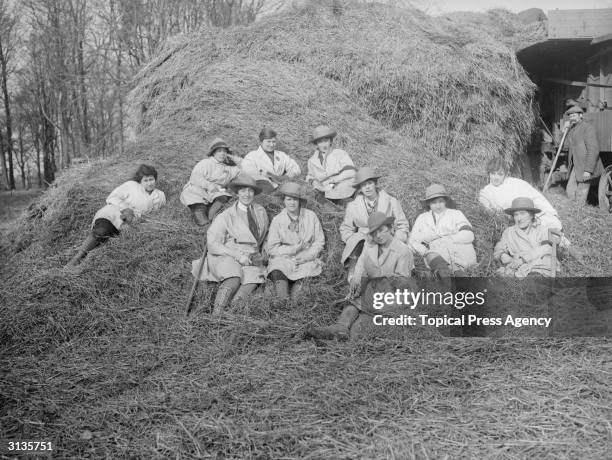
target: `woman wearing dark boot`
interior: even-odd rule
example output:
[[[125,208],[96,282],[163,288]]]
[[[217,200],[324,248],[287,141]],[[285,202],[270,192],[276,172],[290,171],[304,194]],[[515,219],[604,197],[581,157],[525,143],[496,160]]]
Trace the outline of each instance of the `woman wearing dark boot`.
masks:
[[[407,244],[409,229],[409,224],[399,201],[380,188],[378,182],[380,176],[372,168],[364,167],[357,171],[353,184],[358,189],[355,199],[347,205],[343,221],[339,228],[341,237],[345,244],[341,262],[348,269],[348,279],[351,280],[355,265],[362,251],[368,230],[368,218],[375,211],[383,212],[386,216],[394,216],[394,233],[396,238]]]
[[[214,219],[207,231],[207,243],[208,251],[204,264],[200,280],[221,283],[214,302],[213,315],[219,315],[231,303],[245,298],[253,292],[259,284],[264,282],[265,268],[261,251],[266,235],[269,223],[266,211],[262,206],[254,202],[255,195],[260,193],[261,189],[253,178],[241,174],[229,184],[229,188],[238,195],[238,200]],[[193,261],[193,273],[196,277],[200,260]]]
[[[76,255],[68,262],[67,267],[74,267],[93,249],[110,238],[118,235],[123,224],[130,223],[136,218],[160,208],[167,202],[163,191],[156,189],[157,171],[151,166],[141,164],[132,179],[113,190],[106,200],[107,204],[96,213],[93,220],[91,233],[87,238]]]
[[[375,314],[389,313],[398,306],[392,304],[380,309],[373,304],[373,293],[378,292],[393,292],[397,289],[417,290],[417,286],[412,278],[414,263],[412,252],[409,246],[394,236],[393,231],[394,217],[375,210],[368,218],[368,236],[364,248],[355,268],[354,276],[351,281],[349,297],[353,299],[351,303],[345,307],[336,323],[327,327],[315,328],[308,331],[307,336],[323,339],[337,339],[346,340],[353,332],[351,328],[355,325],[361,314],[371,316]]]
[[[239,157],[231,154],[231,150],[223,139],[217,138],[212,142],[208,151],[208,157],[200,161],[194,168],[191,174],[189,182],[185,185],[180,196],[180,202],[190,209],[194,222],[199,226],[208,225],[221,210],[232,195],[227,189],[227,185],[240,174],[241,170],[238,165],[243,160]]]
[[[455,203],[442,185],[434,184],[426,188],[425,199],[421,201],[427,211],[418,216],[413,226],[409,239],[409,243],[415,252],[421,256],[430,270],[439,278],[447,278],[452,275],[465,275],[464,270],[476,264],[476,253],[473,245],[474,237],[471,225],[463,213],[455,208]]]
[[[278,188],[278,193],[282,198],[285,208],[272,220],[266,244],[266,251],[270,258],[267,270],[267,275],[274,283],[276,297],[280,302],[289,299],[289,288],[291,287],[291,300],[298,300],[303,278],[319,276],[322,269],[322,262],[319,257],[325,243],[324,234],[319,220],[314,212],[304,207],[306,195],[298,183],[285,183]]]

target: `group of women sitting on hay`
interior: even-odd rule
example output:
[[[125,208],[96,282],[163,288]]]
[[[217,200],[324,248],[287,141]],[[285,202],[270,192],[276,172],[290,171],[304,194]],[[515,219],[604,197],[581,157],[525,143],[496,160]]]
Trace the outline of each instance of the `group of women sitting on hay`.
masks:
[[[322,270],[321,256],[326,238],[316,213],[306,208],[308,189],[294,181],[302,172],[294,159],[276,148],[277,135],[272,129],[263,129],[260,134],[260,147],[243,158],[233,154],[228,144],[220,138],[213,141],[206,157],[195,166],[180,196],[181,203],[188,207],[196,225],[207,225],[207,251],[201,271],[196,269],[200,261],[194,261],[194,276],[201,272],[200,279],[219,283],[213,309],[213,314],[219,314],[231,303],[246,298],[268,278],[273,282],[276,299],[299,299],[305,279],[318,276]],[[380,187],[380,174],[368,167],[356,169],[349,154],[332,146],[336,133],[327,126],[318,126],[313,133],[314,153],[308,161],[307,181],[321,206],[337,210],[345,208],[340,234],[345,246],[341,257],[350,287],[349,298],[358,299],[372,281],[384,279],[411,286],[415,256],[420,257],[433,276],[443,279],[454,276],[466,276],[469,269],[477,264],[472,226],[443,185],[433,184],[426,188],[422,201],[425,211],[418,216],[411,228],[399,201]],[[549,230],[561,231],[561,223],[555,210],[541,193],[523,180],[509,177],[501,159],[492,159],[487,166],[490,183],[480,191],[479,202],[491,213],[503,212],[513,217],[514,225],[505,229],[494,250],[494,258],[500,262],[499,274],[509,276],[554,276]],[[93,248],[110,237],[117,235],[123,225],[163,206],[166,200],[164,193],[156,188],[157,172],[151,166],[141,165],[133,179],[114,189],[94,218],[91,233],[78,253],[68,264],[75,265]],[[343,337],[359,313],[358,302],[353,301],[343,312],[338,324],[312,332],[320,337]],[[263,192],[279,196],[285,208],[270,221],[266,209],[255,201],[255,196]],[[561,245],[570,248],[569,240],[562,236]]]

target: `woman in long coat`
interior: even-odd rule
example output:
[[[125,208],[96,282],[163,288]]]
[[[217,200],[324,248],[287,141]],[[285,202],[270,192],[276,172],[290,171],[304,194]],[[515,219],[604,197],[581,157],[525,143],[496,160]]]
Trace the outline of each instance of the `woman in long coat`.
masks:
[[[348,265],[348,275],[350,280],[356,263],[361,253],[368,231],[367,221],[370,215],[374,212],[378,211],[394,218],[394,226],[395,238],[405,243],[408,241],[409,225],[400,203],[397,199],[378,187],[378,180],[380,176],[371,168],[365,167],[358,170],[352,185],[357,188],[358,192],[354,200],[347,205],[345,215],[339,230],[345,245],[341,259],[342,264]]]
[[[314,212],[303,207],[306,201],[305,195],[298,183],[285,183],[279,187],[278,192],[282,197],[285,208],[272,220],[268,234],[266,245],[266,252],[269,257],[267,276],[274,282],[276,297],[280,300],[286,300],[289,295],[289,287],[291,283],[291,299],[296,300],[299,294],[303,278],[319,276],[322,269],[322,262],[319,257],[325,242],[324,234],[319,220]]]
[[[473,245],[474,236],[471,224],[461,211],[454,209],[455,205],[451,197],[442,185],[433,184],[426,189],[425,198],[422,203],[428,211],[419,215],[414,224],[409,239],[409,243],[417,254],[422,256],[427,266],[437,275],[442,278],[461,273],[466,269],[476,264],[476,254]]]
[[[531,199],[527,197],[520,197],[513,200],[511,207],[504,211],[513,217],[515,224],[504,230],[501,239],[494,248],[494,257],[501,262],[502,266],[497,272],[503,275],[522,278],[536,275],[548,277],[554,277],[551,264],[552,252],[551,243],[548,238],[548,229],[538,223],[535,216],[542,211],[536,207]],[[557,263],[557,267],[561,266]]]
[[[214,302],[213,314],[218,315],[233,301],[243,299],[253,292],[259,284],[264,282],[265,269],[261,252],[268,228],[269,223],[265,208],[253,201],[256,194],[262,191],[251,176],[241,175],[229,184],[229,188],[238,194],[238,201],[214,219],[207,231],[207,254],[200,279],[221,283]],[[196,277],[199,260],[193,262],[192,272]]]
[[[316,147],[314,154],[307,162],[308,172],[306,179],[314,188],[317,201],[324,202],[326,199],[336,204],[343,204],[352,197],[355,191],[353,184],[356,169],[352,160],[348,153],[340,149],[332,148],[333,140],[337,133],[327,126],[321,125],[314,129],[311,140]]]
[[[70,260],[67,266],[75,266],[93,249],[110,238],[118,235],[124,223],[130,223],[144,215],[160,208],[167,202],[164,192],[156,188],[157,172],[153,166],[141,164],[132,179],[115,188],[106,199],[106,205],[95,213],[92,224],[91,232],[76,255]]]
[[[350,290],[349,297],[355,300],[345,307],[336,323],[327,327],[315,328],[308,331],[308,335],[316,338],[327,339],[347,339],[360,314],[370,315],[382,313],[389,313],[397,305],[386,305],[385,309],[373,303],[373,293],[392,292],[405,289],[416,290],[417,286],[412,278],[412,271],[414,267],[412,252],[409,246],[393,236],[393,229],[394,217],[375,210],[368,218],[368,238],[363,251],[357,262],[354,276],[350,283]]]
[[[181,203],[188,207],[196,224],[200,226],[207,225],[230,199],[232,195],[226,186],[241,173],[241,169],[237,166],[243,160],[239,157],[231,154],[231,150],[226,142],[222,139],[216,137],[211,144],[208,153],[208,157],[197,163],[192,172],[189,181],[183,188],[180,198]]]

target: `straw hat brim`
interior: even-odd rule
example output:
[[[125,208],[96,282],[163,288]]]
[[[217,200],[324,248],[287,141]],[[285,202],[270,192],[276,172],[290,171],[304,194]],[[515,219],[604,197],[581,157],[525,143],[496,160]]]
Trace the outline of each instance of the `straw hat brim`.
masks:
[[[228,189],[229,187],[234,193],[238,193],[238,190],[242,188],[248,187],[253,189],[255,193],[255,195],[262,193],[262,187],[256,183],[256,184],[247,183],[243,182],[233,182],[228,185]]]
[[[329,138],[333,140],[337,135],[337,132],[335,131],[331,131],[331,132],[319,135],[315,138],[312,139],[312,143],[316,144],[317,141],[324,138]]]
[[[358,188],[359,188],[360,185],[369,180],[376,180],[381,179],[379,178],[383,176],[377,175],[372,175],[372,176],[361,179],[359,182],[355,181],[353,183],[353,187]]]
[[[227,145],[225,144],[218,144],[220,145],[215,145],[209,150],[208,154],[209,158],[217,149],[221,149],[222,148],[227,150],[227,153],[231,154],[232,152],[231,148]]]
[[[370,229],[370,227],[367,231],[367,234],[371,234],[377,230],[381,227],[385,225],[392,226],[395,220],[394,216],[388,216],[387,218],[374,227]]]
[[[429,209],[429,203],[430,201],[441,197],[446,199],[446,204],[447,208],[456,208],[457,206],[456,202],[454,201],[450,195],[446,194],[436,194],[432,196],[422,200],[421,201],[422,204],[425,209]]]
[[[532,207],[517,207],[515,208],[508,208],[503,211],[507,214],[512,215],[513,215],[514,212],[519,211],[527,211],[536,214],[540,213],[541,211],[540,209]]]

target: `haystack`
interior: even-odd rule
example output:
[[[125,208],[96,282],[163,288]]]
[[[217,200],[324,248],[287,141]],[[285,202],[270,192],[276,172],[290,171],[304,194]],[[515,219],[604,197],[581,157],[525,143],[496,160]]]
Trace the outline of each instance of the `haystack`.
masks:
[[[126,155],[86,165],[65,174],[35,203],[2,245],[0,305],[0,340],[3,345],[0,414],[5,438],[52,440],[65,457],[253,457],[266,458],[419,456],[439,457],[460,455],[469,457],[542,455],[603,457],[608,450],[602,441],[611,391],[605,380],[609,343],[510,341],[498,343],[431,341],[409,335],[327,348],[300,339],[305,326],[333,321],[339,310],[329,305],[345,294],[346,285],[340,265],[339,216],[321,215],[326,236],[325,273],[311,283],[308,298],[295,306],[273,310],[263,292],[219,320],[208,317],[210,289],[202,285],[197,298],[199,308],[189,321],[184,318],[183,302],[191,284],[190,262],[199,256],[205,238],[177,199],[183,185],[213,136],[223,136],[240,154],[256,147],[258,130],[267,125],[279,131],[281,149],[295,156],[303,167],[313,147],[307,142],[311,128],[325,122],[338,129],[337,143],[352,154],[357,165],[373,165],[383,173],[385,188],[400,198],[409,218],[417,217],[424,187],[435,180],[449,187],[476,229],[481,274],[491,273],[490,249],[503,228],[479,211],[474,195],[485,179],[480,166],[484,159],[502,153],[509,162],[519,154],[532,125],[530,102],[533,89],[508,47],[474,28],[447,29],[444,22],[418,12],[373,5],[346,7],[338,14],[322,1],[302,9],[233,30],[216,30],[179,38],[167,46],[138,76],[131,96],[135,138]],[[159,169],[159,185],[169,199],[166,207],[87,256],[78,275],[60,271],[87,233],[91,218],[107,194],[143,161]],[[579,215],[596,226],[589,238],[601,237],[609,223],[586,211]],[[594,246],[591,258],[610,274],[609,248]],[[579,221],[567,224],[571,239],[586,234]],[[265,204],[273,215],[280,205],[268,198]],[[573,274],[587,274],[587,268],[570,266]],[[532,429],[537,422],[547,430]]]

